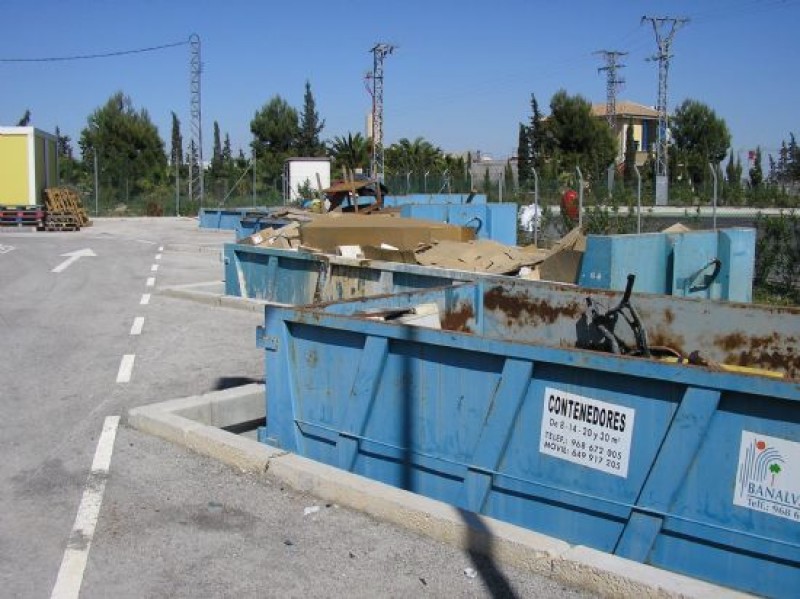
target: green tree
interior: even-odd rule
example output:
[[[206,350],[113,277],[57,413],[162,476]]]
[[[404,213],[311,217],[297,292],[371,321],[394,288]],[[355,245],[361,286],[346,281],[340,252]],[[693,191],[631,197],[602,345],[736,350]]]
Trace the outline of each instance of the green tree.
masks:
[[[708,163],[719,164],[725,157],[730,146],[730,134],[724,120],[718,117],[713,109],[698,101],[686,99],[676,110],[671,122],[671,131],[675,146],[681,155],[692,183],[697,187],[710,177]]]
[[[228,132],[225,135],[222,152],[222,158],[224,166],[229,169],[232,165],[233,160],[232,153],[230,138]]]
[[[483,193],[487,195],[487,200],[491,199],[492,193],[490,172],[487,166],[484,172],[483,183]]]
[[[742,195],[741,177],[742,175],[740,162],[738,162],[733,150],[731,149],[725,171],[726,176],[724,186],[726,199],[731,203],[739,203]]]
[[[441,149],[430,142],[421,137],[417,137],[412,141],[407,138],[402,138],[385,149],[385,157],[386,169],[394,173],[407,172],[414,172],[421,176],[424,172],[442,169],[444,156]]]
[[[513,168],[510,161],[507,162],[504,168],[504,181],[503,185],[507,193],[512,193],[515,188],[514,181],[514,177]]]
[[[299,128],[297,111],[293,108],[281,97],[276,95],[257,112],[249,125],[254,138],[252,145],[258,158],[257,172],[261,179],[271,186],[275,186],[283,171],[284,162],[292,153],[297,143]]]
[[[31,111],[27,108],[22,118],[18,121],[17,126],[21,127],[25,127],[29,126],[31,119]]]
[[[183,140],[180,128],[180,122],[174,110],[171,114],[172,118],[171,139],[170,159],[172,163],[183,164]]]
[[[800,181],[800,146],[799,148],[794,133],[789,133],[790,138],[787,148],[787,152],[786,175],[789,181]]]
[[[136,110],[130,98],[118,91],[101,107],[95,110],[87,119],[87,126],[82,130],[79,142],[84,161],[94,153],[98,156],[101,184],[119,199],[128,199],[130,195],[151,190],[166,179],[167,171],[167,161],[164,144],[146,110]]]
[[[531,163],[531,157],[530,134],[528,128],[521,122],[519,126],[517,157],[517,172],[518,184],[520,189],[527,189],[529,183],[532,178]]]
[[[307,80],[305,84],[304,105],[303,111],[300,116],[299,133],[297,141],[297,151],[300,156],[309,157],[325,156],[326,149],[319,136],[324,127],[325,121],[320,119],[311,89],[310,83]]]
[[[762,154],[760,146],[756,148],[753,166],[749,169],[749,176],[750,184],[753,189],[759,189],[762,185],[764,177],[763,178],[762,159]]]
[[[329,155],[334,160],[334,167],[341,177],[345,168],[351,171],[358,169],[366,169],[370,161],[370,142],[359,133],[354,134],[348,132],[347,136],[336,136],[330,143]]]
[[[212,171],[216,174],[218,174],[222,166],[222,147],[220,130],[218,122],[215,120],[213,123],[213,142],[211,166]]]
[[[634,130],[632,118],[628,124],[626,131],[624,161],[623,181],[627,184],[629,184],[633,182],[635,174],[636,160],[636,155],[637,149],[634,137]]]
[[[77,185],[81,182],[81,166],[79,162],[75,160],[71,143],[71,138],[66,135],[62,135],[58,126],[55,131],[57,141],[58,165],[59,169],[59,178],[61,183]]]
[[[529,140],[528,144],[529,148],[529,154],[531,162],[530,166],[538,171],[540,175],[551,149],[542,114],[539,108],[538,102],[534,94],[531,94],[531,112],[530,125],[527,129]]]
[[[734,151],[731,149],[725,171],[728,184],[738,183],[736,180],[736,163],[735,158]]]
[[[564,90],[560,90],[552,98],[550,104],[551,114],[546,123],[546,138],[551,139],[557,154],[560,170],[564,172],[572,172],[576,166],[580,166],[588,178],[604,173],[616,156],[616,140],[606,122],[593,116],[590,103],[580,95],[570,96]]]

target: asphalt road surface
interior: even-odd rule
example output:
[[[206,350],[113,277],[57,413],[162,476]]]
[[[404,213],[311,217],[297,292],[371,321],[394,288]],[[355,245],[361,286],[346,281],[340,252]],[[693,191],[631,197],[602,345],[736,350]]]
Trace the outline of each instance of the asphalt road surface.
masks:
[[[159,287],[221,280],[220,244],[232,240],[233,232],[199,231],[196,219],[157,219],[100,219],[80,232],[46,233],[17,229],[0,230],[0,591],[3,597],[80,597],[482,597],[486,596],[583,597],[588,595],[470,554],[282,487],[264,476],[240,475],[224,465],[126,427],[124,415],[132,407],[262,380],[262,355],[255,347],[255,330],[261,314],[215,307],[158,294]],[[93,535],[76,535],[72,527],[86,531],[96,524]],[[114,437],[113,425],[114,416],[122,417]]]

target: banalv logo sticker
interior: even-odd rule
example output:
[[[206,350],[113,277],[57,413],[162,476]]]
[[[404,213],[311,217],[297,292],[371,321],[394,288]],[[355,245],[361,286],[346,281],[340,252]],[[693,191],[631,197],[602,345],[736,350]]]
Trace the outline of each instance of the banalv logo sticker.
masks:
[[[742,435],[733,504],[735,505],[800,522],[800,443],[742,430]]]

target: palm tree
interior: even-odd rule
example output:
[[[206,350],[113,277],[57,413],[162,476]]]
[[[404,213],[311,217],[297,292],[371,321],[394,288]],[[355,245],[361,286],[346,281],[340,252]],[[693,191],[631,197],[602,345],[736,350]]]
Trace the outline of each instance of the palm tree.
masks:
[[[335,168],[342,174],[345,168],[349,170],[365,169],[369,166],[370,158],[370,140],[362,136],[361,133],[348,133],[347,136],[337,136],[330,142],[329,155],[334,161]]]
[[[413,142],[406,138],[402,138],[386,149],[385,158],[387,170],[399,173],[412,171],[419,173],[438,168],[441,164],[443,156],[442,150],[421,137],[417,137]]]

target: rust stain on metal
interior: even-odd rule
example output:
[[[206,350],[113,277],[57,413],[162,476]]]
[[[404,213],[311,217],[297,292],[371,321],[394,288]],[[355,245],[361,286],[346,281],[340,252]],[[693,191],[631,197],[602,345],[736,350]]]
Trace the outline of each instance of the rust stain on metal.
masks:
[[[648,344],[651,346],[665,347],[675,350],[684,355],[686,355],[686,351],[684,350],[685,340],[682,336],[669,332],[664,332],[661,328],[657,328],[653,331],[648,331]]]
[[[714,338],[714,345],[727,354],[723,361],[729,364],[766,369],[785,373],[789,378],[797,378],[800,374],[800,355],[796,354],[794,349],[795,337],[784,338],[776,331],[769,335],[751,336],[741,332],[736,332]]]
[[[741,333],[737,332],[726,335],[715,337],[715,345],[724,351],[730,352],[745,345],[745,336]]]
[[[472,305],[468,303],[459,303],[456,309],[446,312],[442,319],[441,325],[444,330],[464,332],[473,332],[471,328],[467,324],[470,319],[474,319],[474,311]]]
[[[583,307],[577,302],[573,302],[563,305],[553,305],[545,300],[538,300],[523,296],[504,293],[503,288],[498,286],[487,291],[484,296],[484,307],[489,310],[497,310],[506,314],[508,326],[531,324],[535,325],[542,324],[552,324],[562,317],[573,319],[580,317],[584,311]]]

